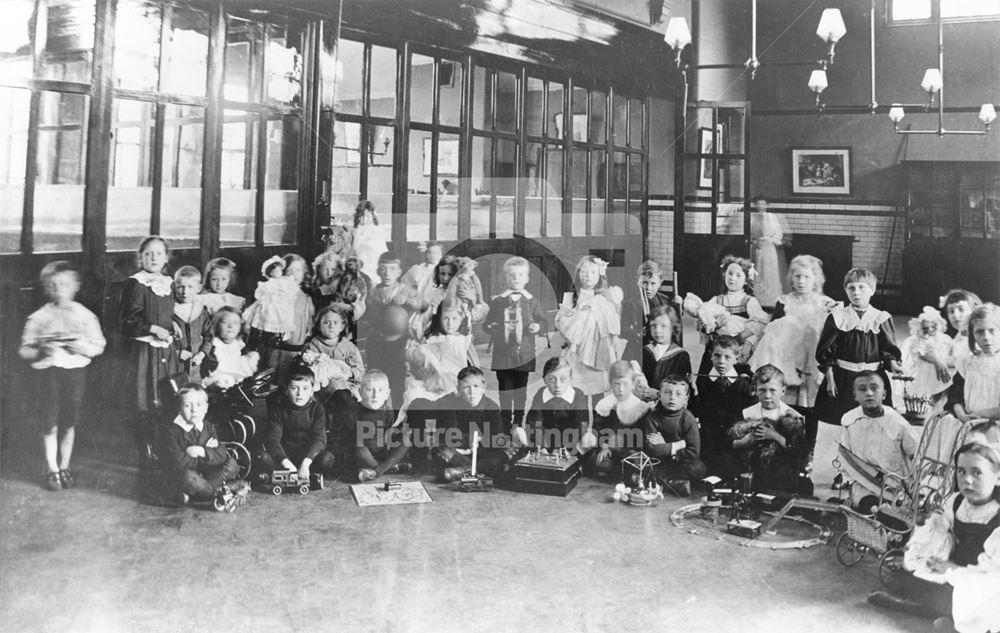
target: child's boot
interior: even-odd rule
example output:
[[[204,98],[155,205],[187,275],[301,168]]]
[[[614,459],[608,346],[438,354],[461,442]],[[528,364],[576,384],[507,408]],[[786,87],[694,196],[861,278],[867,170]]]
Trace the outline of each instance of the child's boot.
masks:
[[[75,480],[69,468],[59,470],[59,477],[63,488],[73,488],[75,485]]]
[[[63,486],[61,478],[59,472],[50,472],[46,478],[46,488],[51,491],[56,491],[61,490]]]

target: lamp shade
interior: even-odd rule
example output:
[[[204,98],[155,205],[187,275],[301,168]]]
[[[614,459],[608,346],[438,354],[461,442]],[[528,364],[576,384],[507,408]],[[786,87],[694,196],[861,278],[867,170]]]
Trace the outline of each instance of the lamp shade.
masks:
[[[979,114],[979,118],[985,125],[989,125],[992,121],[996,119],[996,113],[994,105],[990,103],[984,103],[981,107]]]
[[[692,38],[686,18],[682,17],[671,17],[668,22],[664,37],[664,41],[673,49],[681,49],[691,43]]]
[[[846,33],[846,27],[839,9],[825,9],[822,13],[816,34],[827,43],[837,43]]]
[[[817,69],[812,71],[808,83],[809,89],[814,93],[818,94],[824,91],[828,86],[828,79],[825,70]]]
[[[925,92],[932,93],[937,93],[942,88],[943,82],[940,70],[936,68],[928,68],[925,72],[921,85]]]
[[[898,124],[905,116],[905,112],[901,104],[895,103],[891,107],[888,113],[889,118],[894,124]]]

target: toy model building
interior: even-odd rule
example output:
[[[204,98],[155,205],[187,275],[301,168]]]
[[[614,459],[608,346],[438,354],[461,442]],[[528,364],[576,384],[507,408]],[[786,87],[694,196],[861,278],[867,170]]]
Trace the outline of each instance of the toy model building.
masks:
[[[569,454],[565,448],[549,454],[543,447],[529,453],[514,464],[515,489],[520,492],[558,496],[567,496],[575,487],[580,475],[580,463],[577,457]]]
[[[617,484],[613,496],[615,500],[637,506],[652,506],[656,500],[663,498],[663,490],[661,485],[656,482],[654,468],[660,461],[647,455],[641,451],[622,459],[622,483]]]

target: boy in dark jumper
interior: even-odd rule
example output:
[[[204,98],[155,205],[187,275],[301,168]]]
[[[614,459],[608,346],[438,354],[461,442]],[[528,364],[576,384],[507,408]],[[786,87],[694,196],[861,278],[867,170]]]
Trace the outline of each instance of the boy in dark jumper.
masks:
[[[563,357],[553,357],[546,362],[543,368],[543,381],[545,386],[537,391],[525,416],[525,426],[528,442],[539,448],[554,449],[564,448],[573,449],[583,453],[596,445],[596,438],[593,433],[591,402],[590,397],[572,386],[572,367]]]
[[[357,471],[357,479],[361,482],[372,480],[388,473],[404,473],[410,471],[410,464],[403,461],[410,444],[403,429],[392,427],[396,418],[389,402],[390,392],[389,380],[384,371],[371,369],[363,375],[360,386],[360,402],[349,390],[337,390],[330,399],[330,412],[339,418],[336,442],[351,452]]]
[[[262,473],[269,474],[279,466],[284,469],[297,471],[301,480],[308,481],[312,472],[327,474],[335,464],[334,456],[327,450],[327,415],[323,408],[313,397],[315,390],[315,378],[311,370],[304,367],[294,367],[290,372],[287,386],[269,399],[267,405],[268,426],[264,440],[264,451],[257,460]]]
[[[447,395],[437,401],[442,412],[443,426],[442,444],[433,448],[432,453],[442,468],[441,474],[444,481],[454,481],[460,478],[471,465],[472,450],[477,450],[477,471],[495,478],[502,476],[509,468],[509,463],[514,451],[510,446],[509,437],[505,435],[509,425],[503,423],[499,406],[495,401],[485,396],[485,380],[482,370],[471,366],[462,369],[458,375],[458,392]],[[473,431],[479,431],[481,443],[477,448],[472,446]]]
[[[213,425],[205,423],[205,416],[208,410],[208,398],[204,389],[199,385],[191,383],[181,388],[178,393],[179,412],[172,422],[163,426],[160,433],[161,449],[166,472],[173,479],[169,485],[176,486],[178,503],[185,504],[191,499],[202,500],[213,498],[223,484],[236,479],[240,467],[219,441]],[[244,490],[248,485],[241,481],[232,485],[235,490]]]
[[[740,344],[736,338],[722,335],[712,341],[711,363],[712,367],[708,374],[699,376],[696,382],[698,395],[690,408],[700,421],[702,458],[708,463],[710,471],[728,475],[729,465],[733,463],[732,440],[728,432],[735,422],[742,420],[742,411],[755,403],[754,387],[749,366],[735,364]]]
[[[662,461],[656,468],[657,474],[666,486],[682,497],[691,494],[690,481],[700,479],[706,474],[706,468],[700,457],[700,439],[697,419],[687,410],[690,388],[689,382],[677,375],[664,378],[660,386],[660,399],[656,408],[645,415],[643,422],[645,430],[647,450],[651,456]]]

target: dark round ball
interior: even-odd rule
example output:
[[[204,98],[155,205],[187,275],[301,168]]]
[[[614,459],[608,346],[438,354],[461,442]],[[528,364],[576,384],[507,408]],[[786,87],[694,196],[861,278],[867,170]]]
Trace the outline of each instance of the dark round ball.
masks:
[[[409,313],[402,307],[395,304],[390,304],[381,308],[379,312],[378,325],[381,334],[390,340],[398,338],[407,333],[409,324]]]

